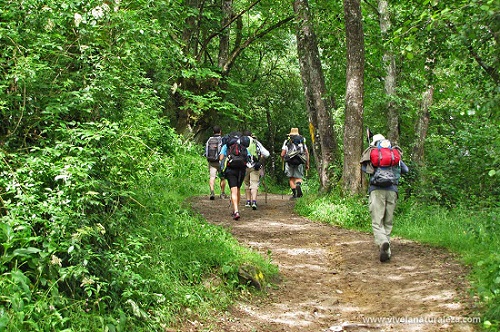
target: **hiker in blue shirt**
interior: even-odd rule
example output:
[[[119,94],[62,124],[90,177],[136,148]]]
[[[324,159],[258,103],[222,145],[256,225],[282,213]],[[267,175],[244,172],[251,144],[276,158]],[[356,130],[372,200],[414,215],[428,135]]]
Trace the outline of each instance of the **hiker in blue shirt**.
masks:
[[[247,149],[250,143],[250,137],[234,134],[229,138],[227,143],[223,145],[220,154],[221,168],[224,172],[224,176],[227,180],[230,188],[233,211],[231,216],[235,221],[240,219],[239,207],[241,194],[240,189],[244,180],[246,170],[246,166],[249,160],[249,154]]]
[[[389,261],[391,254],[390,237],[393,226],[393,217],[398,195],[398,187],[400,174],[409,172],[407,165],[401,160],[402,152],[398,146],[391,146],[390,141],[380,134],[373,135],[372,143],[363,153],[360,162],[362,166],[362,171],[370,175],[370,185],[368,190],[369,196],[369,206],[372,222],[372,227],[375,243],[378,246],[380,262],[385,262]],[[383,157],[381,149],[391,149],[391,152],[389,164],[383,165],[381,160],[376,160]]]

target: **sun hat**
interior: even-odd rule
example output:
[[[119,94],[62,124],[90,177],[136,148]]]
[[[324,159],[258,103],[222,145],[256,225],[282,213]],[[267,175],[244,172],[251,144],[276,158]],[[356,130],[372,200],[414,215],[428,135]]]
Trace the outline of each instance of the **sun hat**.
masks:
[[[289,134],[288,135],[290,136],[295,135],[299,135],[299,131],[298,128],[291,128],[291,130]]]
[[[381,134],[377,134],[373,136],[371,144],[372,146],[376,146],[378,142],[385,139],[385,137]]]

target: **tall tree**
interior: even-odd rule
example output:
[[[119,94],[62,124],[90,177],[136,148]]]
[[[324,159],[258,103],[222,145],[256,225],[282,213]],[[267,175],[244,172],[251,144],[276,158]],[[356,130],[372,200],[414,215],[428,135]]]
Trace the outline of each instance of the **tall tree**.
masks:
[[[362,176],[359,160],[363,147],[363,106],[364,72],[364,38],[363,33],[361,8],[359,0],[344,0],[344,8],[347,52],[346,87],[346,101],[344,131],[344,155],[343,178],[343,188],[346,193],[357,194],[361,192]]]
[[[295,0],[293,4],[294,11],[297,17],[297,45],[300,68],[307,109],[309,116],[311,135],[313,142],[313,154],[316,161],[316,165],[319,176],[321,190],[326,191],[330,190],[333,173],[331,166],[335,158],[336,142],[334,134],[333,121],[331,115],[332,106],[328,97],[320,59],[316,37],[311,20],[308,1],[306,0]]]
[[[396,62],[393,50],[392,43],[388,37],[388,33],[391,27],[391,19],[390,15],[389,4],[387,0],[379,0],[378,5],[378,9],[381,33],[384,47],[382,60],[386,70],[384,80],[384,90],[387,101],[387,118],[388,132],[387,137],[393,142],[399,142],[399,113],[394,98],[396,95]]]

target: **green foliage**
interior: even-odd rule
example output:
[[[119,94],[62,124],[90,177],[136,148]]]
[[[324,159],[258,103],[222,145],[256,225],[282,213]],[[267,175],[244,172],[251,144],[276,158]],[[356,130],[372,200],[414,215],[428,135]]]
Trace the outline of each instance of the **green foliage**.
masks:
[[[187,307],[202,313],[231,302],[231,291],[240,287],[237,274],[238,266],[251,261],[270,276],[278,271],[260,256],[240,247],[228,233],[220,228],[206,224],[183,203],[186,197],[198,193],[206,186],[206,167],[204,159],[195,154],[195,148],[177,138],[164,143],[165,148],[172,156],[163,156],[146,145],[144,140],[116,124],[103,121],[57,130],[58,140],[55,145],[32,148],[29,154],[2,154],[2,214],[0,263],[1,315],[0,324],[8,324],[8,332],[20,329],[39,330],[63,329],[90,331],[103,328],[118,330],[159,330],[161,325],[171,324]],[[214,275],[213,284],[207,287],[206,279]]]
[[[292,126],[308,137],[308,120],[297,61],[293,25],[284,26],[247,45],[224,76],[217,63],[219,38],[213,38],[198,55],[204,37],[219,34],[222,14],[220,6],[190,7],[179,1],[123,1],[110,3],[24,0],[3,2],[0,11],[0,217],[0,330],[160,330],[186,308],[207,309],[212,303],[223,305],[230,300],[230,292],[239,286],[235,274],[242,262],[254,261],[272,275],[272,266],[238,247],[224,231],[204,224],[183,202],[206,186],[206,167],[189,143],[172,129],[183,130],[184,115],[195,124],[192,134],[199,138],[210,125],[221,124],[224,131],[251,129],[273,154],[268,163],[271,187],[288,189],[278,158],[282,141]],[[366,61],[364,120],[371,127],[385,133],[387,99],[383,90],[384,69],[382,55],[390,46],[398,67],[396,106],[400,109],[401,145],[410,157],[422,92],[431,84],[434,88],[424,166],[413,166],[401,194],[412,199],[401,199],[397,210],[401,234],[456,250],[464,243],[479,247],[483,272],[474,273],[482,299],[489,305],[488,320],[498,327],[498,257],[497,220],[500,173],[499,93],[498,84],[498,0],[449,1],[391,1],[392,28],[386,38],[381,38],[377,11],[368,3],[363,3]],[[329,94],[338,104],[332,115],[341,138],[345,84],[345,37],[341,3],[318,1],[311,4]],[[343,197],[337,192],[325,197],[309,195],[296,205],[303,213],[342,226],[370,230],[365,199]],[[230,27],[230,45],[235,47],[292,13],[289,2],[258,3]],[[316,193],[317,177],[312,171],[303,190]],[[234,3],[235,13],[248,9],[250,2]],[[423,206],[436,203],[454,210]],[[208,276],[213,276],[214,284],[203,284]],[[466,210],[479,211],[476,217]]]

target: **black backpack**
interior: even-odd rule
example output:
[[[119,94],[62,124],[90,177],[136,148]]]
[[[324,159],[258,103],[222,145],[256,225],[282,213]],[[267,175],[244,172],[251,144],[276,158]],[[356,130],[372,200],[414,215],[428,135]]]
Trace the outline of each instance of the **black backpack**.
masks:
[[[294,135],[289,137],[287,144],[287,152],[284,157],[284,161],[291,165],[298,165],[306,163],[307,159],[305,152],[305,141],[303,136],[299,135]]]
[[[210,162],[215,162],[219,161],[219,156],[222,145],[222,137],[218,136],[213,136],[208,139],[207,144],[207,150],[206,159]]]
[[[231,134],[225,139],[227,147],[227,167],[235,169],[245,169],[248,161],[248,152],[246,147],[241,144],[241,139],[243,139],[243,136],[236,134]]]

